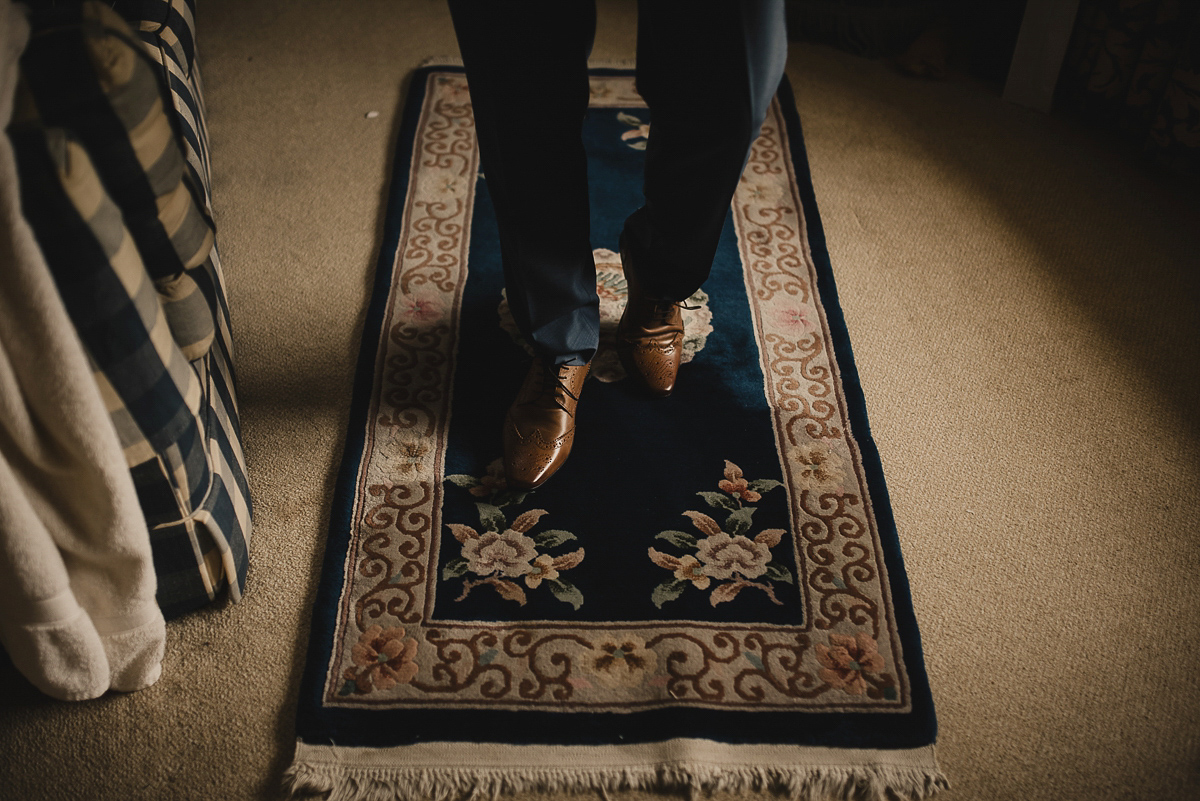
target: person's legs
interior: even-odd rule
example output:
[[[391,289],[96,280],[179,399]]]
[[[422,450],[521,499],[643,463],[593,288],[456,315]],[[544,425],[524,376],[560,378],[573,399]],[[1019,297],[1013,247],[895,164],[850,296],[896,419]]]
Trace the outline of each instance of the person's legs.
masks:
[[[598,341],[598,302],[590,241],[586,161],[580,132],[589,99],[587,64],[595,29],[594,0],[450,0],[449,5],[467,74],[484,174],[497,218],[508,300],[515,322],[540,358],[550,364],[583,365],[593,356]]]
[[[573,445],[575,408],[598,343],[598,304],[595,268],[591,250],[586,161],[581,134],[590,92],[586,65],[595,30],[594,0],[450,0],[450,8],[467,74],[484,174],[497,218],[508,303],[517,326],[535,351],[535,358],[505,419],[503,434],[505,472],[511,487],[535,489],[562,466]]]
[[[782,0],[754,0],[701,6],[687,0],[639,0],[637,87],[650,108],[651,126],[646,158],[644,185],[645,204],[627,219],[621,240],[622,259],[630,295],[617,332],[617,348],[627,369],[656,397],[672,393],[682,356],[684,330],[679,303],[690,297],[708,275],[734,191],[784,69],[787,44]]]
[[[646,204],[627,219],[623,244],[645,294],[656,299],[683,301],[702,284],[709,272],[730,203],[753,142],[783,74],[787,49],[783,0],[743,0],[739,3],[697,4],[688,0],[639,0],[637,87],[650,108],[651,127],[646,156],[644,191]]]

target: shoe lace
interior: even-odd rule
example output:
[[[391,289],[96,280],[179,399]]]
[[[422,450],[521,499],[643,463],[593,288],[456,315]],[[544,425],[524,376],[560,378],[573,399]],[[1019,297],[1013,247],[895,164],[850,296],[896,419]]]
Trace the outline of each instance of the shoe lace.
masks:
[[[543,402],[547,401],[573,417],[572,409],[565,403],[568,397],[577,404],[579,398],[566,386],[565,379],[568,366],[564,364],[557,365],[541,362],[542,369],[537,371],[536,402]]]
[[[689,305],[684,301],[660,301],[656,300],[651,302],[651,307],[647,316],[650,324],[655,327],[666,325],[670,320],[676,306],[682,310],[692,311],[699,309],[699,305]]]

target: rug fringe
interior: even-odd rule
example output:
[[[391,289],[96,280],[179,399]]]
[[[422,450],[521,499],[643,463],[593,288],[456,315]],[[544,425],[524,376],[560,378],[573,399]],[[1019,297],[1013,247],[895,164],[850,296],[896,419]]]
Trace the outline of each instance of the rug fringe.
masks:
[[[500,770],[480,768],[431,768],[401,769],[353,767],[324,763],[296,762],[287,771],[284,784],[289,797],[322,796],[331,801],[477,801],[514,793],[535,792],[611,792],[632,790],[671,791],[728,793],[769,792],[785,795],[794,801],[891,801],[896,798],[921,801],[950,786],[941,771],[893,766],[736,768],[693,765],[585,770],[532,768]]]

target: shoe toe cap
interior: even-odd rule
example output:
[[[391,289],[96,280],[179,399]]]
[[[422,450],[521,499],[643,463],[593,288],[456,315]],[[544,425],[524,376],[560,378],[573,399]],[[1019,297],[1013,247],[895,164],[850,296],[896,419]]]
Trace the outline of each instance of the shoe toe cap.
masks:
[[[538,428],[529,429],[523,433],[515,422],[510,419],[505,427],[504,438],[505,465],[506,479],[510,485],[522,489],[533,489],[542,484],[561,467],[569,454],[573,438],[573,429],[557,437],[549,436]]]

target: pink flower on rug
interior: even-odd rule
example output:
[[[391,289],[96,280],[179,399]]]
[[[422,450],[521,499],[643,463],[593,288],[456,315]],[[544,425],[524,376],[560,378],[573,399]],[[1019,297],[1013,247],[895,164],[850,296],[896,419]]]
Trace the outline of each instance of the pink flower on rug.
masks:
[[[359,671],[348,670],[346,677],[354,681],[359,692],[370,692],[373,688],[385,690],[397,685],[411,682],[418,672],[418,666],[415,660],[418,644],[415,639],[405,637],[405,630],[401,627],[385,629],[378,625],[371,625],[360,637],[358,642],[352,647],[351,656],[353,662],[363,669]]]
[[[532,571],[531,562],[537,554],[536,545],[532,539],[518,531],[508,529],[503,532],[484,531],[476,538],[468,539],[463,546],[463,557],[467,559],[469,570],[478,575],[487,575],[498,574],[511,577],[519,577]]]
[[[543,580],[552,581],[560,578],[561,571],[568,570],[577,566],[583,561],[585,549],[581,549],[555,557],[545,554],[540,555],[532,562],[531,572],[525,575],[525,584],[532,589],[536,589]]]
[[[843,459],[826,442],[816,441],[795,451],[793,457],[798,464],[798,482],[804,489],[834,489],[840,492],[846,478]]]
[[[878,653],[876,641],[866,633],[860,632],[853,636],[840,635],[833,633],[829,634],[830,645],[816,644],[817,661],[823,666],[818,675],[833,687],[852,695],[861,695],[867,691],[866,673],[878,673],[886,666],[883,657]]]
[[[652,673],[657,665],[658,657],[655,652],[646,648],[645,642],[637,638],[629,637],[599,643],[595,649],[601,653],[591,661],[591,667],[598,681],[607,687],[625,686],[630,687],[642,684],[648,673]]]
[[[783,197],[784,189],[782,185],[775,183],[752,183],[741,190],[749,198],[759,205],[773,205],[778,204]]]
[[[435,300],[410,295],[403,298],[400,303],[399,312],[402,317],[415,322],[427,323],[438,319],[443,315],[439,304]]]
[[[391,459],[394,466],[401,473],[406,474],[411,473],[421,467],[425,459],[429,455],[430,447],[428,443],[414,437],[413,431],[394,425],[389,428],[387,437],[381,444],[381,450]]]
[[[696,588],[703,590],[710,586],[710,577],[704,573],[704,568],[701,562],[695,557],[690,554],[679,558],[679,563],[674,572],[675,579],[691,581]]]
[[[559,577],[559,572],[554,566],[554,559],[546,554],[541,554],[534,559],[531,566],[531,571],[525,575],[525,584],[532,589],[536,589],[543,580],[553,580]]]
[[[786,308],[778,311],[778,320],[783,327],[787,328],[808,330],[812,325],[808,318],[807,314],[803,309],[790,308]]]
[[[651,561],[658,566],[673,571],[675,580],[690,581],[697,588],[703,590],[708,588],[711,583],[710,577],[703,572],[703,565],[696,557],[690,554],[678,557],[658,551],[651,547],[648,551]]]
[[[736,572],[749,580],[767,573],[767,565],[771,560],[770,547],[764,542],[757,542],[741,535],[732,536],[722,531],[712,534],[699,542],[698,558],[704,564],[703,571],[706,575],[719,580],[732,578]]]
[[[761,498],[761,494],[749,488],[749,484],[743,476],[742,469],[726,459],[724,474],[725,478],[718,482],[718,487],[723,491],[748,502],[758,502]]]

